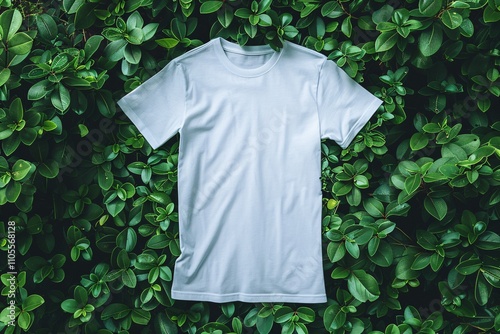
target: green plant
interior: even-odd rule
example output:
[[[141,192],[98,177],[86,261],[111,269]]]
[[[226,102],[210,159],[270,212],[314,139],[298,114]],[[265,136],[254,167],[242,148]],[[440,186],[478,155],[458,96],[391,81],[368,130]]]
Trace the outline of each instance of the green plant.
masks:
[[[14,225],[16,262],[1,278],[3,284],[0,317],[0,330],[6,333],[141,333],[388,333],[494,333],[500,331],[500,268],[499,264],[500,234],[500,119],[498,115],[500,88],[500,1],[494,0],[299,1],[293,0],[165,0],[74,0],[24,1],[0,0],[0,248],[5,259],[11,252]],[[155,151],[116,106],[116,101],[159,71],[168,61],[218,36],[244,44],[267,44],[278,50],[286,39],[322,53],[384,101],[383,106],[345,150],[329,140],[322,142],[323,228],[324,262],[328,303],[315,305],[283,304],[208,303],[175,301],[170,296],[173,265],[180,252],[176,189],[179,137],[175,137]]]

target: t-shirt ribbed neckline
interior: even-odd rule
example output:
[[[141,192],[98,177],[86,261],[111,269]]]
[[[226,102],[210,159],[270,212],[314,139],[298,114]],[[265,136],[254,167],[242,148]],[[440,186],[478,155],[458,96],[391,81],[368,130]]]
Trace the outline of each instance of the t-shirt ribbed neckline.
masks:
[[[247,77],[254,77],[262,75],[271,70],[278,62],[285,49],[285,45],[277,52],[268,45],[261,45],[241,46],[235,43],[226,40],[220,37],[216,37],[213,42],[213,45],[218,58],[228,70],[240,76]],[[266,61],[263,65],[255,68],[247,68],[236,65],[226,56],[226,51],[250,56],[255,55],[260,55],[272,53],[271,58]]]

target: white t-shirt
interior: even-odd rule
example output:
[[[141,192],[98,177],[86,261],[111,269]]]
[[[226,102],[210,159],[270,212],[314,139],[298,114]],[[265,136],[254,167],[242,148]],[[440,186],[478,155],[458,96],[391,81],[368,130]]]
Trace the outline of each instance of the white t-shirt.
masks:
[[[353,80],[334,63],[321,54],[288,41],[278,53],[266,45],[242,47],[219,37],[172,60],[159,72],[120,100],[118,104],[155,150],[179,131],[178,190],[179,230],[181,254],[175,264],[171,295],[172,299],[220,302],[240,301],[247,302],[278,302],[321,303],[326,301],[322,262],[322,190],[320,176],[321,138],[330,138],[345,149],[378,108],[382,102]]]

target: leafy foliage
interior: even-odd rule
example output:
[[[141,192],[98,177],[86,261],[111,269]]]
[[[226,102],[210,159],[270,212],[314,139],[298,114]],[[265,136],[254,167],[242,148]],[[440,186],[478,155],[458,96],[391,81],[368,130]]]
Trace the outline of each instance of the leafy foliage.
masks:
[[[392,1],[242,0],[112,0],[70,0],[32,1],[0,0],[0,206],[0,247],[7,258],[9,222],[15,222],[17,260],[15,326],[7,326],[10,311],[2,299],[0,306],[0,330],[6,333],[138,333],[272,333],[491,333],[500,331],[500,231],[498,224],[500,213],[500,120],[498,116],[500,89],[500,2],[496,0],[396,0]],[[382,111],[375,115],[346,150],[327,140],[322,143],[324,267],[329,301],[320,305],[227,303],[219,304],[173,301],[170,296],[173,263],[180,253],[176,191],[178,151],[178,137],[154,151],[116,105],[116,100],[149,78],[172,59],[218,35],[242,44],[268,44],[277,49],[288,39],[326,55],[385,102]],[[2,296],[9,294],[9,274],[2,274]]]

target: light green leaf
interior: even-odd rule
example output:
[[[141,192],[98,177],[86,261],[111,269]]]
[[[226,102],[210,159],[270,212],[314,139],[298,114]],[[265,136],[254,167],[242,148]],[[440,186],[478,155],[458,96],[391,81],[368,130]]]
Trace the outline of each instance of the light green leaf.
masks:
[[[372,276],[364,271],[365,270],[357,269],[352,271],[352,272],[348,279],[348,289],[351,294],[358,300],[362,302],[373,301],[377,300],[380,292],[377,280]]]
[[[27,312],[35,309],[42,305],[45,301],[44,298],[39,295],[35,294],[28,296],[22,303],[22,309]]]
[[[9,79],[11,74],[11,70],[8,68],[4,68],[0,70],[0,86],[4,85],[8,80]]]
[[[346,313],[342,311],[341,307],[337,304],[332,304],[325,310],[323,318],[324,325],[327,330],[331,332],[340,328],[345,325],[346,319]]]
[[[179,42],[180,41],[174,38],[162,38],[164,39],[159,39],[155,40],[156,43],[161,46],[168,49],[175,47]]]
[[[396,45],[398,38],[398,33],[394,31],[390,31],[388,32],[384,32],[380,34],[377,38],[375,42],[375,50],[378,52],[383,52],[389,50]]]
[[[22,16],[20,12],[16,9],[10,9],[3,12],[0,16],[0,26],[3,32],[2,35],[2,41],[5,43],[10,40],[19,29],[22,24]]]
[[[222,7],[223,3],[222,1],[205,1],[200,7],[200,13],[203,14],[207,14],[215,12]]]
[[[17,32],[8,42],[8,51],[16,55],[23,55],[29,53],[32,47],[33,41],[33,39],[27,34],[23,32]]]
[[[13,180],[18,181],[22,180],[29,172],[31,168],[31,164],[23,159],[18,159],[14,164],[12,168],[12,172],[11,175]]]

